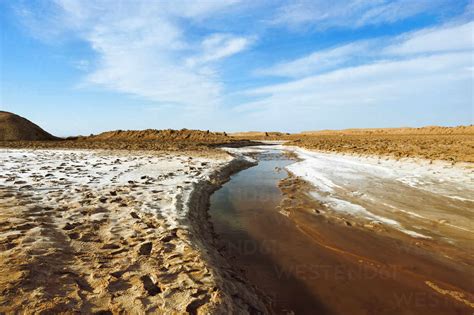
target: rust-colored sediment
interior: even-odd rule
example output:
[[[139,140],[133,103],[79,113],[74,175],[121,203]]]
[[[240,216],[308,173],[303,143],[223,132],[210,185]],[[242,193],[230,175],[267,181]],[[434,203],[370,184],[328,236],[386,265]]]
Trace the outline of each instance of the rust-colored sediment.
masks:
[[[347,274],[356,274],[354,278],[341,281],[334,274],[323,279],[312,277],[309,270],[306,275],[300,272],[299,276],[319,300],[326,301],[328,309],[337,314],[365,314],[369,313],[400,314],[424,313],[435,314],[471,314],[474,308],[474,285],[472,281],[474,262],[468,248],[458,248],[436,240],[414,239],[395,230],[381,226],[369,226],[362,221],[348,219],[327,211],[313,198],[308,194],[312,187],[301,179],[291,176],[280,182],[280,188],[284,195],[281,207],[302,233],[311,239],[319,254],[312,263],[321,266],[336,266]],[[361,270],[371,270],[370,277],[361,273]],[[334,296],[342,297],[337,303]]]

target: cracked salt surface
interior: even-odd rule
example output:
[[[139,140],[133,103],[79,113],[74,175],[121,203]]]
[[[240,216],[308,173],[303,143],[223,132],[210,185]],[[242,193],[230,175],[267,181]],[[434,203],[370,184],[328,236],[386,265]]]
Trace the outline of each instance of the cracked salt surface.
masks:
[[[166,218],[170,227],[176,227],[186,214],[187,208],[182,198],[188,196],[197,182],[208,179],[209,175],[218,168],[223,166],[230,160],[223,158],[219,159],[203,157],[190,157],[178,154],[166,155],[111,153],[98,151],[76,150],[23,150],[1,149],[0,154],[0,188],[14,191],[19,190],[25,190],[40,202],[50,203],[56,201],[79,201],[84,197],[79,192],[86,189],[93,189],[97,191],[122,187],[139,187],[130,191],[131,195],[141,202],[141,211],[149,211],[158,213]]]

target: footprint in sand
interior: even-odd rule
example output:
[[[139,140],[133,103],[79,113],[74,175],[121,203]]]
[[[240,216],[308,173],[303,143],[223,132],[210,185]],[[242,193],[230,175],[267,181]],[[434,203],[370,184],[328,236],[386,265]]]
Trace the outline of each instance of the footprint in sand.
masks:
[[[161,293],[161,289],[157,286],[149,276],[145,275],[146,276],[142,276],[140,279],[142,282],[144,288],[148,293],[149,295],[154,296],[160,293]]]
[[[150,255],[153,246],[151,242],[147,242],[147,243],[142,244],[139,249],[140,256],[141,255]]]

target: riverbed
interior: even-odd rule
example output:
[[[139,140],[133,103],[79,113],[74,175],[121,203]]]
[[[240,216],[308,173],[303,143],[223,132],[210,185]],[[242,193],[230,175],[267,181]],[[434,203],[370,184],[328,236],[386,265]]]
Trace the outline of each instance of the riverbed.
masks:
[[[238,173],[211,197],[210,215],[221,249],[237,269],[241,270],[248,280],[271,298],[274,313],[319,314],[414,314],[429,312],[433,314],[469,314],[474,307],[472,295],[473,285],[470,277],[473,272],[472,247],[472,221],[468,219],[472,212],[472,202],[469,198],[469,171],[429,164],[414,165],[407,161],[396,164],[389,161],[356,157],[319,154],[281,146],[262,146],[246,152],[258,160],[258,165]],[[297,155],[289,158],[289,152]]]

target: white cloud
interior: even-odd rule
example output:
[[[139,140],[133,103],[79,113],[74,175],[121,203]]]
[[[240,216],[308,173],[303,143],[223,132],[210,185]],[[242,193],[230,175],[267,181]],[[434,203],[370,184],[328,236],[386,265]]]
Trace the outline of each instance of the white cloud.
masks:
[[[280,63],[265,69],[259,69],[255,71],[256,74],[296,78],[326,72],[338,68],[342,68],[379,60],[389,60],[395,58],[410,58],[417,54],[432,54],[446,52],[474,51],[473,34],[474,22],[468,22],[463,24],[451,24],[409,33],[394,37],[374,38],[370,40],[358,41],[327,49],[316,51],[305,56],[289,61]]]
[[[421,53],[433,53],[447,51],[451,51],[474,50],[474,22],[469,22],[463,24],[440,27],[414,32],[407,35],[400,36],[397,43],[395,43],[385,49],[385,53],[403,55]]]
[[[345,113],[343,109],[359,108],[361,113],[373,106],[380,108],[392,108],[392,112],[404,116],[409,124],[410,113],[416,112],[418,108],[423,108],[423,114],[417,113],[418,117],[424,115],[432,117],[436,113],[430,113],[430,108],[444,108],[443,116],[450,107],[453,112],[472,112],[472,105],[474,84],[472,68],[473,54],[472,39],[469,35],[473,23],[469,22],[459,25],[448,25],[395,37],[367,42],[347,44],[337,48],[316,52],[304,57],[263,70],[261,72],[274,75],[281,75],[297,78],[284,83],[264,86],[245,91],[246,96],[254,96],[257,100],[235,107],[237,112],[248,115],[251,119],[276,120],[280,114],[282,121],[297,121],[309,128],[319,129],[325,118],[336,107],[339,114]],[[338,66],[337,70],[322,71],[331,60],[338,65],[346,63],[356,56],[366,54],[373,56],[361,64]],[[311,127],[312,120],[317,121],[319,125]],[[384,115],[385,119],[390,116]]]
[[[449,0],[397,0],[393,1],[385,0],[336,0],[332,1],[318,0],[296,0],[288,3],[280,8],[275,16],[271,21],[272,24],[282,25],[286,25],[290,27],[296,27],[304,25],[311,25],[316,28],[323,29],[331,27],[347,27],[351,28],[360,27],[366,25],[373,25],[385,23],[392,23],[421,13],[425,13],[441,6],[449,3]]]
[[[202,54],[197,56],[192,57],[187,60],[187,64],[192,67],[198,65],[220,60],[240,52],[248,48],[252,41],[252,39],[244,37],[239,37],[233,36],[229,34],[223,34],[219,33],[217,34],[213,34],[207,37],[202,41],[201,46]]]
[[[282,128],[293,130],[378,126],[386,126],[393,123],[411,125],[423,120],[424,124],[434,121],[449,121],[451,111],[458,124],[463,121],[459,115],[463,115],[466,124],[472,116],[472,104],[473,74],[466,66],[471,64],[472,53],[462,52],[420,57],[407,60],[378,62],[373,64],[343,69],[282,84],[268,86],[246,92],[258,98],[258,100],[241,105],[234,110],[250,121],[261,121],[262,125],[266,124],[275,126],[275,121]],[[384,113],[373,117],[374,113]]]
[[[217,34],[203,39],[202,44],[196,45],[183,22],[199,21],[233,7],[238,1],[207,1],[198,3],[183,0],[170,2],[160,1],[99,1],[55,0],[47,19],[39,16],[28,17],[30,21],[36,21],[35,28],[41,34],[41,29],[50,28],[68,34],[73,34],[89,44],[97,55],[97,59],[93,64],[97,66],[90,70],[81,86],[96,85],[115,91],[127,93],[162,103],[200,107],[219,105],[221,98],[222,85],[214,63],[247,48],[251,40],[229,34]]]
[[[359,41],[361,42],[352,43],[332,48],[314,52],[310,54],[294,60],[286,62],[281,62],[269,68],[263,69],[259,69],[254,73],[261,75],[268,75],[286,77],[301,77],[341,66],[357,56],[364,55],[370,55],[369,47],[372,45],[369,41]]]
[[[443,3],[443,1],[427,0],[419,0],[415,1],[411,0],[398,0],[396,1],[367,1],[367,10],[356,19],[356,26],[360,26],[374,24],[391,23],[431,10],[429,9],[435,8]]]
[[[346,94],[348,90],[357,87],[361,94],[369,94],[366,90],[371,86],[375,86],[384,85],[389,82],[393,83],[401,80],[408,81],[415,78],[458,74],[460,79],[464,79],[470,75],[467,65],[471,62],[472,53],[468,52],[451,53],[425,57],[420,57],[406,60],[394,61],[382,61],[370,64],[354,67],[350,67],[336,70],[325,74],[312,76],[280,84],[267,86],[247,91],[246,94],[259,95],[285,95],[305,93],[309,92],[313,95],[319,95],[322,91],[326,95],[330,94],[339,95]],[[329,87],[337,89],[331,91]],[[298,94],[298,99],[302,96]]]
[[[281,61],[266,69],[246,69],[258,74],[289,78],[288,82],[240,92],[238,86],[248,86],[269,79],[260,77],[254,82],[244,74],[240,77],[220,78],[220,66],[226,59],[252,47],[257,35],[275,40],[282,30],[274,28],[275,24],[293,27],[308,26],[319,31],[331,28],[351,28],[395,22],[443,6],[448,0],[393,1],[381,0],[290,1],[275,10],[269,4],[262,4],[261,11],[250,9],[254,2],[246,2],[244,6],[238,1],[164,1],[56,0],[54,6],[45,10],[34,8],[19,12],[41,37],[68,36],[72,34],[89,45],[97,55],[92,61],[81,58],[74,64],[85,71],[84,84],[101,87],[146,98],[156,102],[167,124],[175,115],[186,115],[186,123],[196,124],[206,120],[216,125],[218,111],[225,128],[228,124],[249,123],[237,129],[252,128],[257,122],[264,127],[280,129],[287,120],[297,130],[299,123],[311,124],[312,120],[323,120],[333,107],[358,108],[373,106],[392,107],[394,112],[402,112],[401,106],[407,107],[405,115],[418,106],[428,112],[431,106],[472,106],[473,75],[472,52],[472,22],[454,24],[408,33],[400,36],[379,38],[353,42],[312,52],[294,60]],[[226,107],[214,108],[226,99],[241,115],[236,115]],[[260,58],[272,48],[255,46],[255,58]],[[230,71],[239,72],[242,65],[236,62]],[[230,23],[227,18],[236,20],[242,16],[244,22]],[[263,21],[272,15],[271,27]],[[272,57],[278,58],[286,52],[276,52]],[[248,67],[254,66],[260,59],[248,63]],[[255,100],[237,106],[244,99]],[[301,45],[296,38],[296,48],[301,49]],[[251,20],[255,25],[246,25]]]

